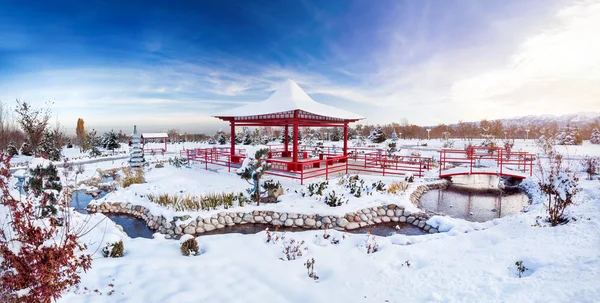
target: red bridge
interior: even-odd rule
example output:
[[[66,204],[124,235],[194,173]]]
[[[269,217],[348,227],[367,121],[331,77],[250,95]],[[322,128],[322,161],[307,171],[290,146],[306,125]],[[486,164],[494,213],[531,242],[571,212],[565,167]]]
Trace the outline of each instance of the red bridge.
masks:
[[[535,154],[524,152],[515,152],[499,147],[477,147],[469,146],[468,148],[461,150],[444,149],[440,150],[439,173],[439,177],[443,178],[462,175],[496,175],[523,179],[528,176],[532,176],[533,162],[535,158]]]

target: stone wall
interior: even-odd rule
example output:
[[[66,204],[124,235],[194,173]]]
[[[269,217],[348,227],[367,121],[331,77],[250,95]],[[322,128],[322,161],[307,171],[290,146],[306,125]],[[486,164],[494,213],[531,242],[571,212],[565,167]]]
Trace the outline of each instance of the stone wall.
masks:
[[[122,214],[128,214],[145,221],[149,228],[165,235],[166,238],[177,238],[184,234],[200,235],[205,232],[240,224],[250,224],[257,223],[275,226],[296,227],[308,229],[320,229],[331,228],[339,230],[351,230],[380,223],[397,222],[411,224],[429,233],[438,233],[437,229],[425,223],[433,214],[422,212],[414,214],[400,206],[393,204],[362,209],[355,212],[348,213],[342,216],[303,215],[303,214],[255,210],[251,212],[221,212],[208,217],[198,217],[187,224],[174,224],[178,220],[187,221],[192,218],[187,215],[180,217],[176,217],[171,221],[167,221],[164,217],[152,215],[149,210],[143,207],[129,203],[104,203],[99,205],[88,205],[88,212],[96,212]],[[418,200],[427,190],[432,189],[446,188],[449,183],[436,183],[420,186],[410,195],[409,199],[414,205],[418,205]]]

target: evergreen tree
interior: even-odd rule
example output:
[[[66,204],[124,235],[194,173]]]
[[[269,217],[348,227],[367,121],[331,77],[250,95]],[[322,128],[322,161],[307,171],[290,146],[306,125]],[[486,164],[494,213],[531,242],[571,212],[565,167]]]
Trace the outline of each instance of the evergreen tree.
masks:
[[[62,189],[62,185],[59,177],[57,168],[50,162],[46,165],[39,165],[32,169],[30,169],[29,176],[25,186],[28,191],[36,197],[40,197],[42,195],[47,195],[48,199],[46,204],[41,206],[41,217],[46,217],[57,214],[57,209],[56,207],[59,194]]]
[[[93,157],[99,156],[102,154],[101,153],[98,148],[99,147],[101,146],[101,142],[100,138],[97,137],[97,133],[93,128],[92,131],[88,132],[86,135],[86,145],[90,151],[90,156]]]
[[[219,131],[217,135],[217,141],[220,145],[224,145],[227,144],[227,137],[224,132],[220,131]]]
[[[341,137],[342,135],[338,127],[335,127],[332,132],[330,138],[330,140],[336,142],[341,140]]]
[[[7,153],[11,156],[13,156],[18,155],[18,151],[13,140],[11,140],[8,145],[7,148]]]
[[[253,186],[248,192],[257,203],[257,205],[260,205],[261,188],[260,181],[261,177],[270,169],[270,164],[267,163],[267,159],[268,149],[264,148],[262,149],[256,149],[254,152],[252,148],[248,150],[247,156],[244,160],[241,167],[237,170],[237,174]]]
[[[555,139],[557,144],[560,145],[580,145],[583,141],[577,127],[570,126],[568,123],[567,126],[556,135]]]
[[[245,145],[251,145],[252,143],[252,139],[249,132],[247,130],[244,134],[243,141],[242,143]]]
[[[592,133],[590,138],[590,142],[593,144],[600,144],[600,130],[599,130],[596,128],[595,127]]]
[[[373,143],[381,143],[385,141],[386,139],[386,137],[381,126],[377,126],[372,132],[369,138]]]
[[[59,161],[61,157],[62,153],[62,148],[60,145],[60,141],[58,135],[56,131],[46,131],[40,143],[39,149],[40,153],[52,161]]]
[[[104,134],[101,141],[102,143],[103,148],[113,151],[120,148],[120,144],[118,141],[118,135],[112,129],[111,131]]]

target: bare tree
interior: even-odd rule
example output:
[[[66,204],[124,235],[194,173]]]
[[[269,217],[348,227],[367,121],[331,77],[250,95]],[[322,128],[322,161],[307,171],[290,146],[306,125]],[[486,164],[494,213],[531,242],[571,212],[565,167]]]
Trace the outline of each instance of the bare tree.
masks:
[[[51,115],[51,111],[49,108],[41,109],[34,108],[28,103],[24,101],[22,102],[17,99],[17,105],[15,112],[17,115],[17,121],[25,134],[27,140],[34,152],[37,152],[39,145],[42,140]]]

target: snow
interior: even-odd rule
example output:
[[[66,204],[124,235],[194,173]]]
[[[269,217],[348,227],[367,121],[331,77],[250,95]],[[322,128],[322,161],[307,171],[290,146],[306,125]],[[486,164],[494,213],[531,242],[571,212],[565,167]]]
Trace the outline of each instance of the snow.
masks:
[[[585,200],[572,209],[571,215],[578,220],[558,227],[533,227],[536,216],[544,214],[541,205],[536,205],[531,212],[503,219],[480,230],[466,233],[462,232],[415,236],[374,237],[381,250],[368,255],[364,246],[368,236],[347,234],[336,246],[320,239],[323,231],[310,231],[285,234],[299,241],[305,241],[308,251],[304,256],[292,261],[280,261],[282,243],[266,244],[264,232],[254,235],[229,234],[197,237],[203,255],[192,258],[180,256],[178,241],[159,239],[124,239],[126,256],[119,259],[104,259],[96,255],[92,269],[84,275],[80,289],[86,287],[89,291],[70,291],[58,302],[255,302],[267,299],[278,302],[478,302],[591,302],[600,296],[600,290],[597,286],[600,275],[600,200]],[[320,279],[316,282],[309,278],[303,263],[313,257]],[[521,260],[528,269],[523,278],[518,278],[514,263]],[[597,195],[600,189],[597,181],[584,183],[587,192]],[[330,230],[332,237],[342,239],[342,233]],[[100,231],[88,238],[100,237]],[[97,289],[101,294],[90,291]]]
[[[253,302],[268,300],[276,302],[587,302],[595,302],[600,295],[600,211],[600,180],[579,180],[581,190],[574,205],[566,209],[571,222],[555,227],[538,225],[539,217],[546,217],[544,198],[537,189],[536,178],[528,177],[523,181],[533,201],[527,212],[482,223],[470,222],[445,216],[433,216],[428,222],[444,233],[416,236],[396,235],[389,237],[373,237],[381,250],[368,255],[364,246],[368,236],[329,231],[332,237],[341,241],[336,245],[322,239],[323,231],[288,232],[285,238],[305,241],[308,252],[295,261],[281,261],[282,243],[265,244],[265,232],[254,235],[228,234],[196,237],[203,254],[190,258],[181,255],[178,242],[156,234],[154,239],[130,238],[120,232],[112,221],[102,214],[83,215],[74,213],[74,223],[97,227],[81,238],[93,255],[92,269],[83,274],[80,288],[68,291],[58,302]],[[162,169],[146,169],[146,183],[133,185],[110,194],[99,201],[127,202],[148,207],[153,214],[171,216],[183,214],[153,204],[142,196],[149,193],[196,194],[226,191],[241,191],[249,187],[245,181],[224,169],[209,171],[196,167],[178,169],[166,164]],[[375,193],[358,199],[346,194],[350,202],[339,207],[330,207],[312,197],[303,197],[294,191],[307,188],[294,180],[274,178],[288,190],[278,204],[248,205],[226,211],[271,210],[308,214],[337,215],[363,208],[393,203],[418,211],[409,201],[409,193],[430,179],[416,178],[405,195],[395,196]],[[124,257],[114,259],[102,258],[99,248],[114,237],[123,239],[126,253]],[[428,147],[416,147],[417,140],[397,140],[403,154],[417,149],[424,155],[435,157],[442,142],[431,140]],[[557,148],[569,151],[570,157],[578,158],[585,154],[600,155],[600,146],[585,141],[583,145]],[[79,180],[95,176],[97,168],[105,169],[126,166],[126,162],[110,160],[86,165],[86,170]],[[312,257],[320,279],[316,282],[308,277],[304,263]],[[386,183],[404,180],[399,178],[364,175],[366,182],[381,180]],[[536,151],[531,141],[516,142],[514,150]],[[515,264],[520,260],[529,269],[518,279]],[[209,216],[223,210],[184,214]],[[149,157],[148,162],[164,160],[166,156]],[[5,207],[0,205],[0,219],[5,217]],[[186,149],[201,144],[185,143]],[[433,178],[439,173],[434,170],[428,177]],[[336,182],[335,178],[329,182],[333,188]],[[457,146],[465,142],[457,140]]]
[[[363,119],[364,117],[350,112],[314,101],[303,89],[290,79],[280,85],[278,89],[265,101],[253,103],[237,108],[218,113],[215,117],[238,117],[278,113],[299,110],[318,115],[343,119]]]
[[[160,138],[160,139],[164,138],[168,138],[168,134],[166,133],[142,133],[141,137],[145,139],[156,139]]]

